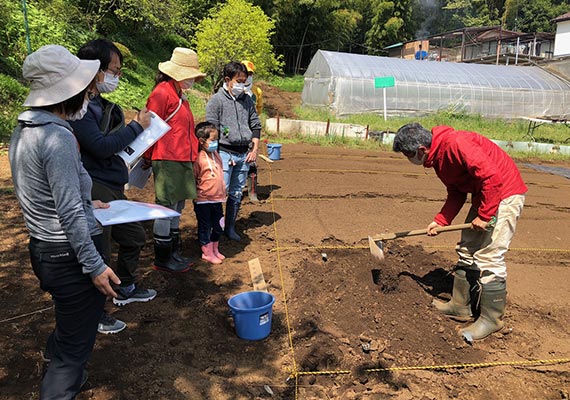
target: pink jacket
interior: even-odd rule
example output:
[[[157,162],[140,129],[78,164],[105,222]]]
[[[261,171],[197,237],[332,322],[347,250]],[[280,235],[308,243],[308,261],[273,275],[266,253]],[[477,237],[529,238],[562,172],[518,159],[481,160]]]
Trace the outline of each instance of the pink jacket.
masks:
[[[207,202],[226,202],[226,190],[224,180],[222,160],[218,152],[211,153],[201,150],[198,154],[196,161],[193,164],[193,170],[196,182],[197,194],[196,203]]]

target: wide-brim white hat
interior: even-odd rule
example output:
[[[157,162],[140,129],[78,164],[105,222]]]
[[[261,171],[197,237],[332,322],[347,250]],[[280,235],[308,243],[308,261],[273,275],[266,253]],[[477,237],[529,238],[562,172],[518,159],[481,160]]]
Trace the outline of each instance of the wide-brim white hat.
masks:
[[[100,60],[81,60],[64,47],[57,45],[45,45],[33,53],[27,56],[24,62],[22,70],[24,78],[30,82],[30,92],[23,105],[31,107],[37,107],[53,105],[64,101],[78,94],[90,84],[99,70]]]
[[[198,82],[207,76],[199,70],[198,56],[192,49],[178,47],[175,48],[169,61],[159,63],[158,68],[161,72],[180,82],[181,81],[189,79],[194,79]]]

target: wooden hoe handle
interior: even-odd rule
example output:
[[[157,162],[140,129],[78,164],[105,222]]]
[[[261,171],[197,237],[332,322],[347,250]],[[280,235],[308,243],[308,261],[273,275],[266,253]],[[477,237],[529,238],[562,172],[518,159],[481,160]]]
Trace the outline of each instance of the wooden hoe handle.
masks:
[[[384,240],[390,240],[405,237],[413,236],[426,235],[427,233],[427,229],[418,229],[420,230],[415,230],[399,232],[378,234],[370,237],[375,241]],[[461,224],[445,226],[437,229],[437,233],[467,229],[471,228],[472,224],[470,223],[464,223],[466,224]]]

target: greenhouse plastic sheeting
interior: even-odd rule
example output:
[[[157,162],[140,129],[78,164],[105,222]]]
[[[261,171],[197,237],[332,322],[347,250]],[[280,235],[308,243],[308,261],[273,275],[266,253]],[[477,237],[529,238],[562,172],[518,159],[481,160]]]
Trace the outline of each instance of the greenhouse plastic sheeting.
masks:
[[[304,76],[304,86],[302,96],[303,104],[310,106],[327,107],[337,115],[376,112],[383,112],[383,88],[375,88],[374,78],[394,76],[396,86],[386,88],[386,106],[388,114],[399,115],[413,113],[427,113],[442,110],[462,111],[487,116],[508,118],[527,117],[556,117],[567,116],[570,112],[570,84],[538,67],[490,65],[410,60],[325,51],[319,50],[313,58]]]

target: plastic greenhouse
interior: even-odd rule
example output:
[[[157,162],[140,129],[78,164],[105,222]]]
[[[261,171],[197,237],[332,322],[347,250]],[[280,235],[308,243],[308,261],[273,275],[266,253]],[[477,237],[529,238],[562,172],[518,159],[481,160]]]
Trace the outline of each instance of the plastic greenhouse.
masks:
[[[395,77],[395,86],[386,88],[386,103],[388,114],[397,115],[412,113],[427,113],[445,109],[462,110],[466,112],[487,116],[508,118],[525,117],[556,117],[567,116],[570,112],[570,84],[554,75],[535,66],[509,66],[421,61],[325,51],[319,50],[312,59],[304,76],[302,99],[304,105],[328,108],[337,115],[373,112],[380,112],[384,109],[382,88],[375,88],[374,80],[378,77]]]

